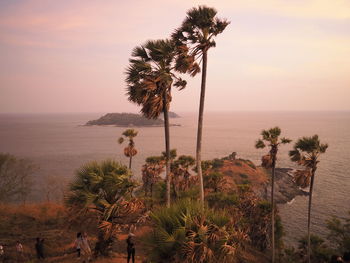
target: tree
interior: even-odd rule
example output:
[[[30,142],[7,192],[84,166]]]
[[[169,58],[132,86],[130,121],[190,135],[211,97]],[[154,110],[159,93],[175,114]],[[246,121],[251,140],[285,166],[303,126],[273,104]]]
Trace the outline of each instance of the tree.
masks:
[[[137,222],[142,215],[143,203],[136,199],[132,198],[130,193],[132,188],[136,187],[136,183],[130,179],[131,173],[127,167],[117,162],[110,160],[99,162],[91,162],[84,165],[76,171],[74,180],[71,184],[65,200],[65,203],[76,218],[82,216],[81,220],[86,221],[88,215],[97,219],[98,227],[100,231],[98,236],[98,240],[95,250],[96,255],[106,255],[116,233],[119,229],[123,225]]]
[[[328,147],[328,144],[322,144],[319,139],[317,134],[311,137],[304,137],[298,140],[295,144],[293,149],[289,153],[291,160],[304,167],[307,172],[308,170],[311,175],[309,193],[308,216],[307,245],[308,243],[307,250],[307,255],[308,263],[310,263],[311,257],[311,249],[312,249],[310,241],[310,234],[311,212],[312,198],[313,190],[315,175],[319,161],[319,158],[321,154],[325,153]]]
[[[204,177],[205,188],[207,188],[212,189],[214,193],[218,193],[216,192],[221,191],[223,186],[226,182],[222,173],[213,171],[215,172],[208,173],[210,174]]]
[[[32,184],[33,174],[36,171],[37,167],[32,164],[29,160],[23,159],[19,159],[12,155],[8,154],[0,153],[0,202],[9,201],[22,201],[23,204],[25,204],[27,198],[31,191]]]
[[[170,145],[169,122],[169,118],[168,114],[171,100],[171,88],[174,87],[181,89],[185,88],[187,82],[175,74],[175,57],[178,52],[173,41],[167,40],[153,40],[147,42],[143,45],[137,47],[133,50],[131,59],[129,60],[130,64],[126,72],[127,76],[126,81],[127,85],[127,94],[129,100],[141,106],[141,113],[146,117],[152,119],[157,119],[162,112],[164,115],[165,147],[166,149],[166,183],[167,191],[166,200],[167,206],[170,206]]]
[[[214,37],[223,32],[229,23],[227,20],[216,17],[217,12],[214,8],[210,8],[205,6],[200,6],[197,8],[192,8],[187,12],[187,16],[180,27],[172,34],[172,38],[176,41],[177,45],[182,52],[177,60],[178,70],[184,73],[188,71],[188,68],[192,69],[191,75],[195,75],[199,71],[193,61],[200,58],[202,59],[202,71],[201,88],[199,112],[198,122],[196,156],[196,162],[200,184],[200,199],[204,207],[204,188],[201,164],[202,134],[205,93],[206,86],[207,64],[207,56],[208,50],[216,45]],[[184,59],[184,54],[188,54],[187,59]],[[184,65],[193,65],[185,68]]]
[[[124,138],[125,136],[125,138],[129,140],[128,146],[124,148],[124,155],[127,157],[129,157],[129,169],[131,169],[132,160],[133,159],[131,158],[137,154],[137,150],[135,148],[134,137],[136,137],[138,133],[136,130],[132,129],[126,129],[122,134],[123,137],[121,137],[118,139],[118,143],[121,144],[123,143],[125,139]]]
[[[191,178],[191,174],[189,171],[190,167],[191,167],[195,164],[195,160],[192,156],[186,155],[182,155],[178,157],[178,158],[175,162],[175,164],[177,168],[178,176],[181,176],[182,178],[180,189],[181,190],[183,191],[189,189],[191,183],[190,178]]]
[[[153,199],[153,188],[154,184],[160,181],[160,174],[163,172],[164,168],[164,161],[162,157],[160,156],[152,156],[147,158],[146,159],[146,163],[143,165],[142,170],[142,175],[143,187],[145,192],[145,196],[148,196],[148,192],[150,195],[152,201]]]
[[[312,263],[323,263],[330,262],[330,259],[332,252],[326,245],[324,240],[320,237],[315,235],[311,235],[310,240],[312,251],[310,259]],[[305,259],[305,256],[307,256],[308,250],[308,237],[306,236],[299,240],[299,247],[298,245],[300,258]]]
[[[279,127],[275,127],[268,130],[264,130],[261,132],[262,138],[257,141],[255,147],[259,149],[260,148],[265,148],[266,146],[265,141],[270,149],[269,153],[269,157],[271,161],[271,167],[265,167],[272,169],[271,181],[271,207],[272,205],[271,214],[271,230],[272,252],[272,263],[276,262],[275,261],[275,215],[274,192],[275,169],[276,166],[277,154],[279,145],[284,144],[290,143],[292,140],[282,137],[280,140],[279,136],[281,135],[281,130]]]

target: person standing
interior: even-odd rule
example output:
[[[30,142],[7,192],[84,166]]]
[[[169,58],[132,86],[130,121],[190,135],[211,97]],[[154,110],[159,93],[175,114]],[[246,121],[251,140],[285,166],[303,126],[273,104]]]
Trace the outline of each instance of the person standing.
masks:
[[[132,263],[135,263],[135,247],[132,237],[135,236],[131,233],[130,233],[126,241],[127,243],[127,255],[128,253],[127,259],[127,263],[129,263],[131,257],[132,259]]]
[[[79,259],[81,255],[82,239],[82,235],[79,231],[77,234],[77,237],[74,244],[75,244],[75,247],[77,252],[77,256]]]
[[[17,241],[16,244],[16,250],[17,262],[22,262],[24,259],[24,252],[22,244],[21,245],[20,241]]]
[[[40,261],[40,259],[44,259],[44,239],[42,239],[38,237],[36,239],[35,249],[36,249],[37,257]]]

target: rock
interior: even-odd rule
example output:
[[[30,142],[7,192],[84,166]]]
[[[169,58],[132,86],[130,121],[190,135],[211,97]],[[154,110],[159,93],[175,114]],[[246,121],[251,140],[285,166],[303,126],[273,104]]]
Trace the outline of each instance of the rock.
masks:
[[[293,177],[289,173],[293,170],[289,168],[276,168],[275,173],[275,200],[277,204],[284,204],[293,200],[296,196],[301,195],[305,196],[309,193],[301,189],[297,186],[293,180]],[[268,200],[270,200],[271,190],[271,185],[269,182],[264,188],[264,193],[260,193],[259,195],[267,199]]]

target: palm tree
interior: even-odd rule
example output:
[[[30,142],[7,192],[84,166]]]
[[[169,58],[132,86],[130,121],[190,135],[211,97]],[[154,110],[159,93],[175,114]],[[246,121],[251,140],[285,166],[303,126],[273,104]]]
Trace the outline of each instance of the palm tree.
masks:
[[[72,213],[78,220],[81,215],[80,221],[86,222],[88,214],[98,219],[98,227],[102,238],[99,241],[99,246],[96,246],[96,253],[106,254],[109,246],[113,241],[117,229],[122,225],[129,223],[135,223],[141,215],[139,210],[143,209],[143,203],[136,199],[133,199],[130,194],[131,190],[137,185],[131,178],[131,172],[127,167],[117,162],[110,160],[99,162],[91,162],[84,165],[76,171],[74,180],[71,184],[67,195],[65,199],[65,203]]]
[[[182,155],[178,157],[179,158],[175,161],[177,168],[178,166],[178,172],[180,176],[182,176],[183,181],[181,190],[187,190],[190,186],[190,179],[191,175],[189,171],[190,167],[194,165],[195,163],[195,159],[191,156],[186,155]]]
[[[204,189],[201,162],[202,134],[204,105],[206,84],[207,66],[207,56],[208,50],[216,45],[214,37],[223,32],[226,27],[229,23],[227,20],[216,17],[217,12],[214,8],[210,8],[205,6],[200,6],[197,8],[192,8],[187,12],[187,16],[180,27],[172,34],[172,38],[176,41],[178,47],[183,53],[188,54],[187,60],[182,56],[178,56],[178,62],[179,66],[177,69],[181,72],[185,73],[188,67],[181,68],[184,65],[192,64],[194,60],[201,58],[202,60],[202,71],[201,88],[197,135],[196,160],[197,169],[200,182],[200,199],[204,207]],[[199,71],[196,66],[193,65],[191,74],[194,75]]]
[[[271,214],[271,224],[272,258],[272,263],[276,262],[275,261],[275,216],[274,193],[274,189],[275,171],[277,156],[278,148],[280,144],[286,144],[291,142],[291,140],[283,137],[280,140],[279,137],[281,134],[281,130],[279,127],[275,127],[268,130],[264,130],[261,132],[262,138],[257,141],[255,147],[258,148],[262,148],[266,147],[265,141],[269,145],[266,145],[270,148],[269,155],[271,162],[271,167],[265,167],[272,169],[271,181],[271,207],[272,205]]]
[[[308,231],[307,235],[308,243],[308,250],[307,254],[308,262],[310,263],[311,257],[311,249],[310,232],[311,212],[312,198],[314,182],[315,175],[319,161],[319,158],[321,154],[325,153],[328,147],[328,144],[322,144],[319,139],[317,134],[311,137],[304,137],[298,140],[295,144],[293,150],[289,152],[292,161],[300,165],[304,166],[306,171],[308,171],[311,176],[309,192],[308,217]]]
[[[162,157],[160,156],[152,156],[147,158],[146,159],[146,163],[143,165],[142,170],[142,177],[143,185],[145,192],[145,196],[148,196],[148,193],[150,193],[150,197],[152,201],[153,197],[153,185],[159,181],[160,179],[160,175],[164,170],[164,161]]]
[[[171,90],[172,86],[182,89],[187,85],[186,81],[175,75],[175,56],[178,52],[174,42],[169,40],[153,40],[147,42],[143,45],[137,47],[133,50],[131,59],[129,60],[130,64],[126,72],[127,76],[126,80],[127,86],[127,94],[130,101],[142,106],[141,113],[146,117],[156,119],[162,112],[164,115],[165,142],[166,154],[166,158],[167,206],[170,206],[170,147],[169,118],[168,113],[171,100]]]
[[[118,139],[118,143],[121,144],[123,143],[125,139],[124,140],[124,136],[125,138],[129,140],[128,146],[124,148],[124,155],[127,157],[129,157],[129,169],[131,169],[132,159],[132,157],[136,155],[137,154],[137,150],[135,148],[134,137],[136,137],[138,133],[136,130],[132,129],[126,129],[122,134],[123,137],[121,137]]]

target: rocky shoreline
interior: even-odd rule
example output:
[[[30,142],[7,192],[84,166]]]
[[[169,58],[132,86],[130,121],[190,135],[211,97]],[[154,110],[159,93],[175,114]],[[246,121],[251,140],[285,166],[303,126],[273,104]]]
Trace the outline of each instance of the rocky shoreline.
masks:
[[[303,190],[294,183],[291,173],[294,170],[290,168],[276,168],[275,173],[275,200],[277,204],[285,204],[292,201],[296,196],[307,196],[308,192]],[[263,192],[257,193],[263,198],[269,200],[271,193],[271,184],[269,183],[263,187]]]

